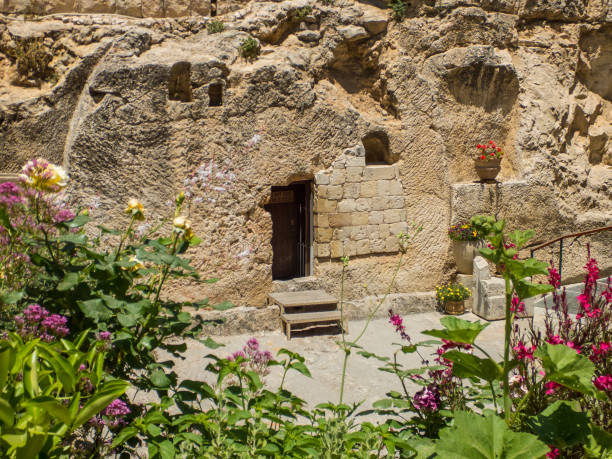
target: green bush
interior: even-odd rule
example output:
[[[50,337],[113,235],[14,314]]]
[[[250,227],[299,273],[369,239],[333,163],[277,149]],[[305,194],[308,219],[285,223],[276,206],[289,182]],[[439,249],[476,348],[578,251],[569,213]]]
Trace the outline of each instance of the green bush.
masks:
[[[212,34],[219,33],[225,30],[225,26],[223,22],[218,20],[211,20],[206,24],[208,34]]]
[[[405,17],[406,13],[407,5],[403,0],[390,0],[388,4],[392,11],[393,18],[398,22],[402,21]]]
[[[49,65],[53,59],[53,55],[49,49],[45,46],[42,39],[28,39],[17,41],[15,48],[11,50],[10,55],[14,59],[18,73],[22,77],[27,80],[33,80],[39,82],[50,80],[55,75],[53,70]]]
[[[260,46],[259,41],[250,36],[243,40],[240,45],[239,50],[242,57],[248,60],[252,60],[256,58],[259,54],[260,50]]]

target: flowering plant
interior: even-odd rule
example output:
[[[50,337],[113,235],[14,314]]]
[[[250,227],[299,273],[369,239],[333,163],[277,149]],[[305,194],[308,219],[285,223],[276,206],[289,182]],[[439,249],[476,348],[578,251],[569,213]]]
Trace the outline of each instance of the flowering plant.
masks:
[[[445,303],[451,301],[462,301],[470,297],[471,293],[469,289],[460,283],[454,283],[450,284],[446,284],[436,287],[436,297],[440,302]]]
[[[480,237],[477,231],[471,224],[467,223],[461,223],[463,224],[453,225],[449,227],[448,232],[450,239],[458,241],[472,241],[479,240]]]
[[[477,144],[477,151],[474,157],[475,160],[487,160],[485,161],[501,159],[504,154],[501,148],[496,145],[494,141],[490,140],[488,144]]]

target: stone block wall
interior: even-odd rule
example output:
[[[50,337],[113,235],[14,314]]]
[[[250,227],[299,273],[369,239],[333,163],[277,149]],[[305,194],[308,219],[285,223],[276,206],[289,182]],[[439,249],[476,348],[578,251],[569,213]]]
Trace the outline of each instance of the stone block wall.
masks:
[[[316,258],[338,258],[344,256],[365,255],[379,253],[395,253],[399,248],[397,234],[408,229],[403,188],[396,165],[366,165],[364,149],[361,145],[352,149],[348,149],[333,163],[332,167],[315,175],[314,224],[314,250]]]

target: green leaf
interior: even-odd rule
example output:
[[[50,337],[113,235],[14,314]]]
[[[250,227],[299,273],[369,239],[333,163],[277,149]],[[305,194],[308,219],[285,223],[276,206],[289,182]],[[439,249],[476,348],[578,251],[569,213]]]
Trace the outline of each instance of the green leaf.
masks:
[[[608,459],[612,458],[612,434],[605,431],[594,425],[591,425],[591,433],[588,437],[586,444],[584,444],[585,452],[587,453],[587,457],[592,458],[603,458]]]
[[[515,244],[518,249],[522,248],[535,234],[535,231],[528,229],[530,230],[516,230],[508,234],[508,238]]]
[[[150,380],[153,385],[158,388],[168,388],[172,382],[170,380],[162,369],[159,368],[152,371],[150,376]]]
[[[67,226],[69,228],[76,228],[84,226],[87,223],[91,220],[89,216],[85,215],[78,215],[70,221],[64,222],[63,221],[63,225]]]
[[[71,420],[70,412],[67,407],[63,405],[56,399],[48,396],[42,396],[31,400],[27,403],[37,407],[43,409],[53,417],[59,419],[63,423],[70,426]]]
[[[456,350],[452,350],[443,354],[443,357],[453,362],[453,366],[452,371],[455,376],[462,378],[476,377],[491,382],[497,380],[501,380],[503,375],[503,370],[496,362],[488,358],[482,358]]]
[[[553,291],[554,289],[551,285],[547,284],[536,284],[523,279],[515,281],[515,287],[517,294],[520,299],[526,299],[535,296]]]
[[[554,345],[549,343],[545,343],[537,349],[534,355],[542,361],[542,365],[546,374],[546,379],[553,381],[570,389],[586,394],[595,395],[596,391],[592,381],[595,368],[594,364],[585,356],[577,353],[576,350],[562,344]]]
[[[542,458],[549,450],[548,446],[533,435],[526,433],[519,433],[511,431],[504,421],[493,413],[489,413],[484,417],[471,412],[460,411],[455,413],[453,426],[445,428],[440,431],[440,438],[436,446],[436,452],[440,457],[458,459],[490,459],[494,458],[515,459]]]
[[[306,376],[310,378],[312,377],[310,372],[305,364],[301,362],[297,361],[298,362],[293,362],[290,364],[290,368],[291,368]]]
[[[218,343],[211,338],[212,337],[208,337],[204,340],[198,339],[196,340],[203,344],[207,347],[211,349],[216,349],[225,346],[224,344]]]
[[[8,346],[4,347],[5,348],[0,348],[0,388],[4,388],[7,381],[10,368],[12,367],[15,356],[14,352],[12,348]]]
[[[70,272],[65,275],[65,276],[63,280],[58,284],[57,289],[59,291],[64,291],[69,290],[78,284],[79,280],[79,276],[78,273],[74,272]]]
[[[548,265],[534,258],[529,258],[525,260],[516,260],[509,258],[511,259],[503,260],[512,277],[517,280],[536,275],[544,275],[548,274]]]
[[[9,217],[7,207],[3,206],[0,206],[0,224],[10,232],[8,233],[12,233],[14,230]]]
[[[0,398],[0,421],[4,426],[0,431],[12,426],[14,422],[14,417],[15,413],[10,403],[3,398]]]
[[[76,234],[72,233],[68,233],[63,235],[58,238],[60,242],[65,242],[77,245],[83,245],[87,242],[87,238],[85,234],[80,233]]]
[[[113,313],[109,308],[105,306],[104,302],[101,298],[98,298],[85,301],[80,301],[77,303],[82,312],[86,315],[85,316],[97,322],[103,321],[108,319],[112,317]]]
[[[473,344],[477,336],[489,325],[488,323],[472,322],[452,316],[441,318],[440,322],[446,328],[443,330],[427,330],[422,332],[423,334],[456,342]]]
[[[0,297],[0,304],[11,305],[17,304],[24,296],[24,292],[22,291],[11,291],[9,292],[3,293]]]
[[[545,443],[560,448],[566,448],[586,441],[587,437],[590,433],[589,418],[588,414],[579,411],[575,411],[570,403],[566,401],[558,400],[536,416],[530,417],[527,422],[532,431]]]
[[[234,304],[229,301],[225,301],[223,302],[218,304],[212,305],[212,308],[216,310],[221,311],[227,310],[235,307]]]
[[[128,383],[120,380],[113,380],[102,385],[99,391],[94,394],[79,412],[73,424],[72,428],[75,429],[79,427],[96,415],[109,405],[110,403],[124,394],[128,387]]]
[[[128,426],[123,429],[114,437],[111,447],[114,448],[124,443],[131,438],[138,434],[138,429],[132,426]]]

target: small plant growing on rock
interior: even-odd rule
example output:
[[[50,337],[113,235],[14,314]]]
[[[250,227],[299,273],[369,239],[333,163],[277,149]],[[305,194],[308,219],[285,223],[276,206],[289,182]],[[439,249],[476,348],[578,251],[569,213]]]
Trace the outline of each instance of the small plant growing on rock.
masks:
[[[250,36],[241,42],[239,50],[242,57],[248,60],[252,60],[256,58],[259,54],[260,50],[260,46],[258,40]]]
[[[25,82],[32,80],[38,85],[43,81],[50,79],[54,75],[54,71],[49,66],[53,58],[52,54],[44,44],[42,39],[34,39],[30,40],[25,40],[17,42],[15,47],[9,51],[9,55],[14,59],[18,74]]]
[[[389,7],[392,11],[393,18],[398,22],[404,19],[406,12],[407,4],[402,0],[390,0],[388,4]]]
[[[219,33],[225,30],[225,26],[223,22],[218,20],[212,20],[207,23],[207,30],[208,34],[214,34]]]
[[[312,13],[312,7],[310,6],[304,6],[306,7],[298,8],[295,12],[295,18],[298,22],[299,21],[303,20],[304,18]]]

